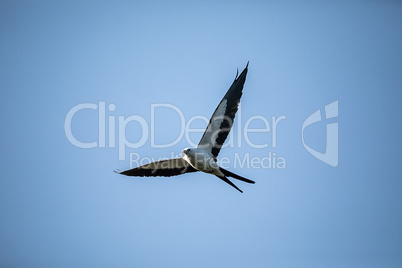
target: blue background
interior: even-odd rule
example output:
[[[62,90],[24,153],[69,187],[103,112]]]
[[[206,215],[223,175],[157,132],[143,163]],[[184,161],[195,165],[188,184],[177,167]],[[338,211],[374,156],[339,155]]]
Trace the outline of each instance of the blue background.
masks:
[[[402,267],[401,97],[402,75],[402,3],[397,1],[348,1],[333,3],[261,1],[183,2],[102,2],[0,1],[1,172],[0,189],[0,267]],[[139,115],[150,125],[151,104],[166,103],[179,107],[188,120],[197,115],[209,117],[234,79],[236,68],[243,69],[249,60],[250,66],[242,100],[241,122],[236,118],[235,128],[254,115],[264,116],[271,123],[271,117],[287,116],[278,124],[276,148],[272,147],[272,133],[250,133],[250,140],[256,144],[269,143],[269,148],[257,149],[246,144],[242,135],[232,134],[243,141],[241,146],[224,148],[220,156],[230,159],[229,169],[257,182],[253,185],[235,182],[245,193],[240,193],[213,176],[198,173],[169,178],[131,178],[112,173],[113,169],[129,169],[129,152],[156,159],[179,153],[189,145],[185,138],[170,148],[151,148],[150,136],[141,148],[126,150],[126,161],[119,161],[117,147],[86,149],[76,148],[65,138],[64,121],[69,110],[80,103],[115,104],[116,111],[106,110],[106,117],[118,118]],[[339,101],[339,116],[330,122],[339,122],[339,165],[334,168],[316,159],[304,149],[301,139],[301,125],[309,115],[333,101]],[[155,142],[162,144],[175,140],[181,127],[177,112],[160,108],[155,116]],[[85,109],[73,117],[72,130],[75,137],[82,142],[98,141],[98,110]],[[235,166],[235,155],[263,158],[271,152],[286,160],[286,169]],[[306,129],[306,143],[317,150],[325,151],[326,124],[324,120]],[[132,142],[140,140],[142,128],[133,121],[126,127],[126,138]],[[262,122],[256,120],[249,126],[262,129]],[[203,121],[196,121],[192,127],[204,127]],[[194,143],[201,137],[201,133],[191,135]]]

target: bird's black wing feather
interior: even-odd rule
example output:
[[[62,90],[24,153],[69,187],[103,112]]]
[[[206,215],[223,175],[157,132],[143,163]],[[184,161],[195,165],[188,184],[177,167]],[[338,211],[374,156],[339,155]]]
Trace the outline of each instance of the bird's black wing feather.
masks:
[[[158,176],[167,177],[179,175],[186,173],[194,172],[198,171],[181,158],[172,159],[157,161],[147,164],[128,170],[116,173],[129,176],[148,177],[154,177]]]
[[[204,133],[197,148],[203,148],[211,150],[214,157],[217,157],[223,144],[225,141],[231,129],[237,111],[245,81],[248,70],[248,62],[246,67],[238,77],[237,74],[233,83],[227,92],[214,112]]]

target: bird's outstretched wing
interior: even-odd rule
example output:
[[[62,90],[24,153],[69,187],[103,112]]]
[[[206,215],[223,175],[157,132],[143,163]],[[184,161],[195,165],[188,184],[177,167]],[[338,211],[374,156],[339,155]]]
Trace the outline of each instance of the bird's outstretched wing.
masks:
[[[130,176],[149,177],[160,176],[167,177],[179,175],[186,173],[194,172],[198,171],[195,169],[182,158],[176,158],[172,159],[164,160],[152,162],[129,170],[123,171],[114,171],[120,174]]]
[[[248,69],[248,62],[246,67],[238,77],[238,73],[233,83],[223,98],[214,112],[204,133],[197,147],[206,149],[210,151],[214,157],[217,157],[223,144],[227,137],[230,131],[233,124],[234,118],[237,111],[240,100]]]

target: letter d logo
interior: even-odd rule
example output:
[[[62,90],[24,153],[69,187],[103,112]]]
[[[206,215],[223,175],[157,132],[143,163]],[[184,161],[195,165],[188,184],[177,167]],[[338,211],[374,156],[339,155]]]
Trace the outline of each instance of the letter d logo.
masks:
[[[303,124],[302,129],[302,142],[305,149],[311,154],[318,159],[331,166],[336,167],[338,164],[338,123],[330,123],[326,125],[327,134],[326,141],[326,149],[325,153],[318,152],[307,145],[304,140],[304,129],[308,126],[321,121],[321,113],[319,109],[307,118]],[[325,106],[325,118],[328,119],[338,117],[338,100]]]

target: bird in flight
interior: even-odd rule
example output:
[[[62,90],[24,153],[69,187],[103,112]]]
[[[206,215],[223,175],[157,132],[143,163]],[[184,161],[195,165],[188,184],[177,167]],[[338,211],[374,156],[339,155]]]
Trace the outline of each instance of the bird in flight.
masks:
[[[237,111],[248,70],[248,62],[245,68],[239,76],[238,71],[234,81],[214,112],[204,133],[197,147],[193,148],[186,148],[181,152],[185,155],[180,158],[176,158],[152,162],[126,171],[114,171],[117,173],[128,176],[151,177],[160,176],[167,177],[200,171],[214,175],[238,190],[242,193],[242,191],[227,178],[230,177],[249,183],[255,184],[255,182],[233,173],[218,166],[217,161],[217,156],[231,129],[235,115]]]

